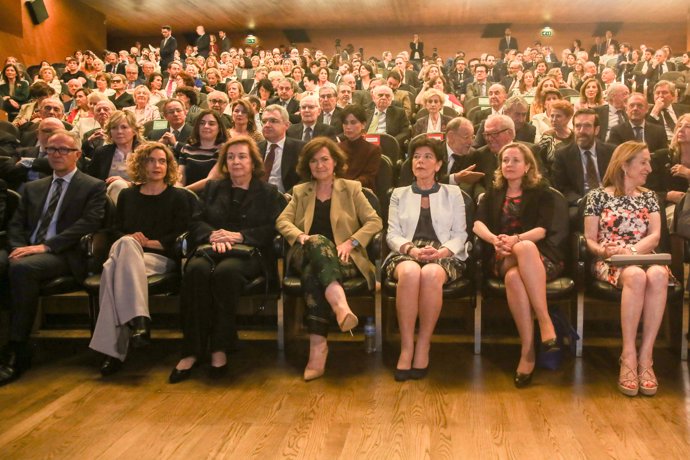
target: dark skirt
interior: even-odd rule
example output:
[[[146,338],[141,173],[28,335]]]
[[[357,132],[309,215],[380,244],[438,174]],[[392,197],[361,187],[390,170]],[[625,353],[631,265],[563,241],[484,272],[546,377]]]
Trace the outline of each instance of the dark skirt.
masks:
[[[402,261],[414,261],[423,266],[427,264],[436,264],[441,266],[446,273],[447,277],[446,284],[450,283],[460,278],[465,269],[465,263],[455,257],[449,257],[427,262],[419,261],[408,255],[402,254],[395,254],[388,258],[384,265],[383,270],[386,275],[389,279],[395,279],[394,274],[397,267]],[[414,239],[412,242],[416,248],[421,248],[429,245],[437,249],[442,246],[440,242],[426,239]]]

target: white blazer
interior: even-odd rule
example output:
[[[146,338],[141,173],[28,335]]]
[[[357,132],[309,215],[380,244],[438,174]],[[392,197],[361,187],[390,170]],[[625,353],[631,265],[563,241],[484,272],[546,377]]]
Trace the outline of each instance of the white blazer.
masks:
[[[460,188],[456,185],[440,184],[441,188],[438,192],[429,195],[430,203],[430,211],[434,230],[441,244],[453,252],[454,256],[464,261],[467,257],[466,244],[467,238],[465,209],[464,202]],[[393,254],[397,254],[403,245],[412,241],[420,218],[421,195],[413,192],[411,186],[395,188],[390,201],[387,236],[387,243]]]

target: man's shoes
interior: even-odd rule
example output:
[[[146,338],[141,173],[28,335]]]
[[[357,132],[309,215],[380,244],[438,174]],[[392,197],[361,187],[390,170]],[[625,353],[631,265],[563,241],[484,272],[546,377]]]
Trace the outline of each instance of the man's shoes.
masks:
[[[149,317],[143,316],[138,316],[130,320],[128,324],[131,329],[130,343],[133,348],[141,348],[150,345],[150,325],[151,321]]]
[[[110,356],[106,356],[100,368],[100,372],[102,376],[106,377],[114,374],[120,370],[123,366],[123,362],[116,358]]]
[[[16,343],[7,347],[2,354],[2,363],[0,363],[0,386],[8,384],[18,379],[23,373],[25,371],[29,369],[31,365],[31,355],[28,348],[28,345],[24,343]]]

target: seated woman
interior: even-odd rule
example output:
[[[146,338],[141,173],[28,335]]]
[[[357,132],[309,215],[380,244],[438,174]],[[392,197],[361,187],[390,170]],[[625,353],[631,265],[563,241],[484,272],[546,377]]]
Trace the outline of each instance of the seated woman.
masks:
[[[100,309],[90,348],[106,355],[101,367],[101,374],[107,376],[119,371],[125,359],[130,344],[135,348],[147,345],[150,339],[150,317],[148,305],[148,276],[166,273],[176,269],[176,264],[173,259],[175,239],[187,229],[191,216],[190,202],[185,191],[174,186],[177,174],[177,166],[172,153],[165,145],[156,142],[143,144],[127,158],[128,175],[136,185],[122,191],[118,201],[114,227],[115,236],[119,238],[112,246],[108,260],[104,263],[99,294]]]
[[[516,388],[526,387],[531,382],[536,360],[536,353],[534,341],[534,315],[538,321],[544,353],[557,350],[556,333],[548,312],[546,296],[546,282],[557,277],[563,269],[564,250],[547,239],[553,218],[553,198],[539,172],[535,158],[528,147],[519,143],[510,143],[501,149],[493,188],[488,191],[480,203],[474,227],[475,235],[491,245],[488,265],[494,276],[504,278],[508,305],[518,330],[521,342],[520,360],[514,378]]]
[[[74,98],[75,104],[71,110],[65,116],[65,121],[74,126],[82,118],[87,118],[92,117],[88,102],[88,97],[92,91],[87,88],[78,88],[74,93]]]
[[[369,261],[365,248],[376,233],[382,229],[381,219],[369,203],[359,182],[341,179],[346,162],[345,155],[335,142],[325,137],[316,137],[304,147],[298,161],[297,170],[301,177],[310,182],[295,186],[291,200],[276,222],[276,227],[292,247],[287,259],[289,264],[301,273],[302,287],[307,308],[306,320],[310,339],[309,361],[304,372],[304,379],[308,381],[321,377],[324,373],[328,349],[326,340],[330,316],[334,312],[341,331],[348,331],[357,326],[358,320],[348,305],[342,283],[346,279],[364,275],[371,290],[375,285],[374,265]]]
[[[122,190],[130,186],[131,181],[127,166],[127,158],[142,140],[140,130],[136,123],[134,116],[131,112],[115,111],[109,119],[105,127],[105,136],[108,143],[96,149],[87,168],[87,174],[105,181],[108,187],[107,192],[108,196],[117,204],[118,196]]]
[[[667,222],[671,223],[676,205],[683,197],[690,186],[690,114],[684,114],[679,117],[668,149],[662,149],[652,153],[652,172],[649,176],[646,185],[657,193],[666,209]]]
[[[585,80],[580,88],[580,97],[575,106],[575,110],[587,108],[594,108],[604,104],[603,91],[599,81],[595,78],[589,78]]]
[[[167,99],[166,93],[163,87],[163,75],[157,72],[153,72],[149,77],[146,83],[146,87],[149,89],[150,93],[149,100],[149,104],[155,106],[161,101]]]
[[[530,123],[536,128],[535,137],[535,143],[539,143],[540,140],[543,134],[554,128],[551,124],[551,111],[550,106],[552,102],[563,99],[561,94],[556,88],[551,90],[547,90],[542,93],[544,111],[535,115],[531,118]]]
[[[446,91],[447,87],[445,78],[442,75],[437,77],[434,77],[425,82],[422,89],[416,97],[414,102],[419,106],[423,106],[425,94],[428,88],[436,89],[444,94],[444,100],[443,107],[449,107],[459,114],[463,113],[464,109],[461,102],[457,99],[455,95]]]
[[[545,111],[545,92],[551,90],[557,90],[558,88],[556,80],[550,77],[546,77],[540,81],[537,85],[537,89],[535,90],[534,99],[530,106],[530,120],[536,115]]]
[[[182,147],[179,159],[179,170],[178,185],[198,193],[204,190],[208,175],[217,163],[219,152],[223,143],[228,139],[219,114],[212,110],[205,110],[200,113],[195,122],[193,130],[187,144]]]
[[[144,85],[139,85],[134,90],[133,95],[135,103],[135,106],[126,107],[122,110],[133,112],[138,125],[142,126],[146,123],[153,120],[160,119],[161,117],[158,107],[150,103],[151,93],[149,89]]]
[[[248,136],[253,138],[257,144],[264,140],[262,133],[256,128],[256,112],[250,103],[245,99],[240,99],[231,103],[231,126],[228,133],[230,138],[238,136]]]
[[[367,120],[367,115],[364,107],[349,104],[340,114],[343,124],[343,134],[344,138],[338,145],[345,153],[347,158],[345,171],[342,178],[359,181],[365,187],[375,190],[375,181],[380,167],[381,157],[381,151],[380,147],[366,141],[363,135]]]
[[[575,64],[574,69],[569,73],[566,81],[567,85],[571,88],[577,88],[581,83],[585,77],[584,66],[585,62],[579,58]]]
[[[56,94],[60,94],[62,91],[62,84],[57,75],[55,70],[52,66],[48,65],[41,68],[35,78],[35,82],[40,80],[45,82],[52,88],[54,89]]]
[[[547,72],[547,76],[556,80],[558,89],[559,88],[569,88],[569,87],[563,77],[563,75],[562,71],[560,67],[555,67],[551,69]]]
[[[424,92],[424,105],[428,112],[426,116],[419,118],[413,127],[413,137],[423,133],[441,133],[445,132],[447,124],[452,118],[442,114],[441,112],[445,99],[445,95],[440,91],[431,87]]]
[[[29,98],[29,83],[21,77],[19,69],[15,64],[6,64],[3,69],[2,74],[2,84],[0,84],[0,98],[2,98],[2,103],[1,108],[7,112],[9,121],[12,122],[18,113],[20,108]]]
[[[203,85],[202,91],[207,94],[213,91],[217,91],[226,92],[226,85],[222,82],[222,78],[221,74],[219,70],[215,68],[211,68],[206,71],[206,76],[207,84]]]
[[[111,78],[109,73],[101,72],[96,75],[95,80],[95,87],[94,91],[101,93],[109,97],[115,95],[115,91],[111,87]]]
[[[618,388],[624,395],[635,396],[638,392],[650,396],[656,393],[658,384],[653,368],[653,347],[665,310],[669,272],[667,267],[657,266],[644,267],[633,265],[622,267],[614,267],[605,261],[615,254],[648,254],[654,252],[660,242],[661,228],[660,208],[654,192],[643,188],[648,175],[651,171],[649,151],[644,143],[629,141],[620,145],[615,149],[602,182],[602,187],[587,194],[584,228],[588,249],[597,257],[592,270],[596,278],[622,289],[621,308],[621,322],[623,346],[620,362]],[[642,316],[644,320],[640,349],[636,348],[637,331]]]
[[[513,90],[512,94],[522,96],[535,96],[536,88],[536,80],[534,74],[531,70],[524,70],[526,71],[521,71],[521,75],[518,79],[518,87]]]
[[[442,290],[445,283],[454,281],[460,277],[465,268],[464,261],[467,257],[465,246],[467,238],[465,210],[462,194],[457,186],[438,183],[437,177],[444,164],[444,152],[439,141],[424,137],[415,140],[410,148],[412,155],[412,171],[415,177],[413,185],[394,189],[390,202],[387,241],[392,252],[383,264],[383,274],[398,281],[396,295],[396,306],[401,338],[401,350],[394,377],[396,381],[424,378],[428,369],[430,341],[443,304]],[[416,346],[414,340],[416,319],[419,318],[419,331]]]
[[[195,255],[187,263],[181,289],[181,309],[184,338],[183,343],[183,357],[170,374],[169,383],[177,383],[189,378],[193,367],[210,353],[211,357],[210,376],[221,377],[227,369],[227,353],[236,345],[235,310],[246,282],[264,273],[264,266],[272,263],[273,254],[271,246],[275,233],[275,221],[282,210],[284,200],[275,187],[260,180],[264,173],[262,159],[255,142],[247,136],[236,136],[222,146],[218,160],[218,168],[224,176],[222,180],[210,181],[206,184],[201,214],[191,223],[189,242],[195,246],[210,244],[215,255],[211,257]],[[259,249],[260,253],[245,258],[232,254],[233,245],[240,243]]]
[[[268,101],[274,96],[275,90],[270,80],[266,78],[258,81],[257,97],[259,98],[260,104],[256,111],[257,114],[263,112],[263,109],[268,105]]]
[[[550,115],[551,128],[542,133],[541,139],[539,141],[539,146],[541,154],[541,158],[545,158],[550,165],[553,163],[555,150],[561,144],[571,144],[574,140],[574,134],[571,121],[574,113],[573,107],[571,103],[565,100],[555,100],[550,102],[548,110]]]
[[[372,66],[366,63],[361,63],[359,70],[359,78],[356,83],[356,90],[362,90],[369,91],[369,86],[372,80],[376,76]],[[319,73],[319,86],[324,86],[328,81],[328,71],[324,72],[320,68]]]
[[[197,105],[198,101],[198,95],[195,89],[190,86],[178,86],[175,91],[175,98],[178,98],[184,105],[187,112],[186,121],[188,123],[194,124],[197,118],[200,114],[202,110],[200,106]]]

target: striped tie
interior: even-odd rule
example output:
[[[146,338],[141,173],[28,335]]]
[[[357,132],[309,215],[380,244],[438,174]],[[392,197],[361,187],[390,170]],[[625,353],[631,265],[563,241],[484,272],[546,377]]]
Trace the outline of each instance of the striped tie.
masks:
[[[45,240],[49,226],[52,220],[62,193],[62,188],[64,180],[62,178],[58,178],[53,181],[54,188],[47,208],[41,219],[36,235],[35,240],[36,244],[42,244]]]

